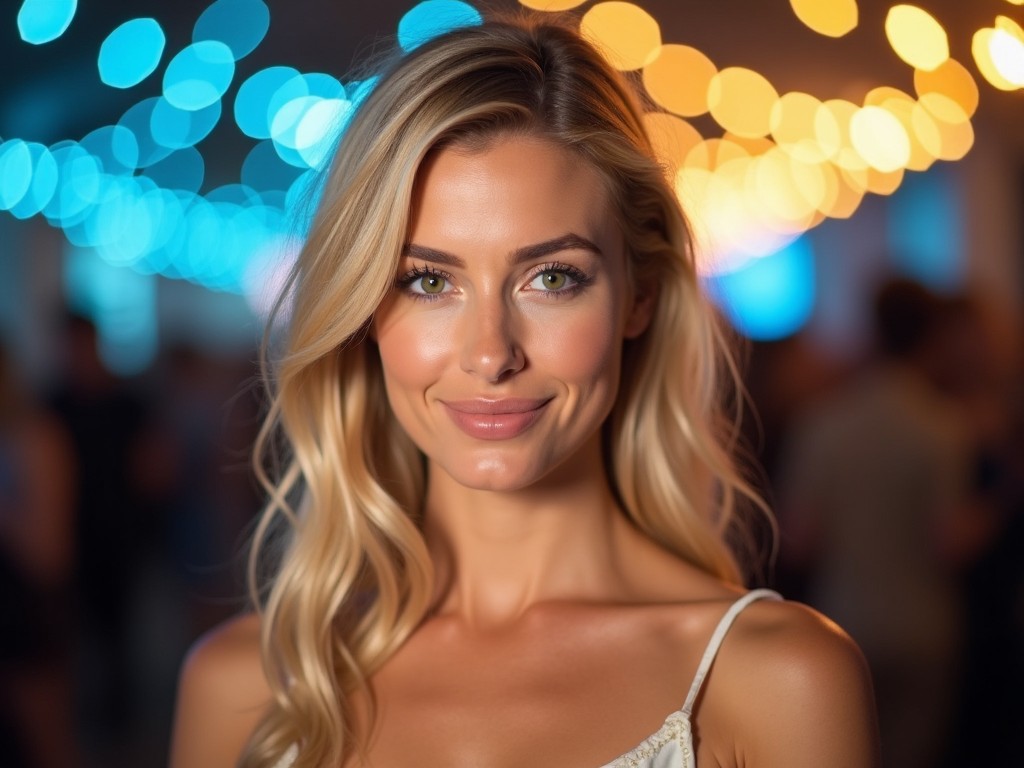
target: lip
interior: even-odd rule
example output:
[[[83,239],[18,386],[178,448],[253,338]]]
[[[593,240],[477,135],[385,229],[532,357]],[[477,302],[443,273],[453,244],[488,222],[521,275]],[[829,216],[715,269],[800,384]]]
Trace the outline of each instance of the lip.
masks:
[[[469,400],[441,401],[454,424],[468,436],[483,440],[502,440],[514,438],[526,432],[540,417],[551,398],[511,398],[496,400],[479,398]]]

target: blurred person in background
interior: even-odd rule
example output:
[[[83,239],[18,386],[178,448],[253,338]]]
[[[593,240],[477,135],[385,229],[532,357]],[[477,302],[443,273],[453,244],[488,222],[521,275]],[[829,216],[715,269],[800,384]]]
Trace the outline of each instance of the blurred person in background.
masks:
[[[862,646],[875,678],[884,764],[904,768],[929,768],[940,764],[947,746],[962,647],[963,601],[959,569],[978,548],[971,482],[974,444],[963,410],[940,386],[940,372],[947,368],[953,324],[945,321],[951,305],[915,282],[900,278],[884,283],[873,302],[876,355],[865,370],[795,418],[778,475],[783,558],[804,570],[810,603],[840,623]]]
[[[64,768],[75,764],[71,662],[73,632],[71,582],[75,556],[74,527],[76,467],[69,437],[54,416],[40,405],[19,379],[7,350],[0,344],[0,763],[11,768]]]
[[[131,608],[140,565],[147,553],[148,534],[155,522],[142,503],[145,452],[141,450],[148,411],[143,400],[122,380],[109,371],[100,357],[98,331],[89,318],[68,314],[63,325],[63,371],[49,402],[71,439],[77,469],[75,489],[76,605],[80,629],[77,673],[83,732],[100,747],[118,744],[129,729],[133,714],[132,687]]]

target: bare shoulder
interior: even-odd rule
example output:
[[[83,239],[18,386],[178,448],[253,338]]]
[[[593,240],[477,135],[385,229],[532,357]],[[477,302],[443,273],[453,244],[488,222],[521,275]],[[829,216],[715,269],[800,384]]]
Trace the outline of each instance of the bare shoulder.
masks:
[[[709,737],[728,740],[726,748],[743,765],[752,767],[785,765],[793,768],[827,765],[839,768],[874,768],[879,764],[877,727],[873,691],[867,665],[858,647],[840,627],[812,609],[798,603],[763,600],[750,605],[739,617],[724,642],[707,689]]]
[[[185,660],[180,677],[170,761],[171,768],[210,768],[234,765],[270,699],[270,692],[263,673],[259,645],[259,618],[252,613],[222,623],[195,642]]]

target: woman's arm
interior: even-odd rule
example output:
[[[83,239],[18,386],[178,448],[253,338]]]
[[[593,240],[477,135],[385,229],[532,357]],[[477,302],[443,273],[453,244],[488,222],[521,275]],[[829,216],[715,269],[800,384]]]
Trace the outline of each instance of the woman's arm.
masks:
[[[270,694],[263,675],[259,651],[259,626],[257,617],[249,615],[226,622],[196,642],[185,661],[181,674],[171,747],[170,768],[227,768],[236,764],[245,744],[269,701]]]
[[[709,680],[707,704],[719,713],[715,736],[731,740],[737,764],[751,768],[877,768],[880,764],[877,722],[873,690],[867,665],[858,647],[838,626],[807,607],[798,604],[763,601],[746,610],[727,639],[717,662],[719,681]]]

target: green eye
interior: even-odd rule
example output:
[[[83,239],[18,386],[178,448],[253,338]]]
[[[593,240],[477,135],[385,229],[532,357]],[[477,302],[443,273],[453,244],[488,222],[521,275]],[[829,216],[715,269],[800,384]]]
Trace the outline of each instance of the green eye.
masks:
[[[552,271],[548,271],[540,275],[541,282],[545,289],[552,290],[561,290],[566,284],[567,280],[567,276],[564,272]]]
[[[440,276],[432,274],[428,274],[420,278],[419,285],[423,293],[430,294],[439,294],[443,292],[446,285],[446,279]]]

